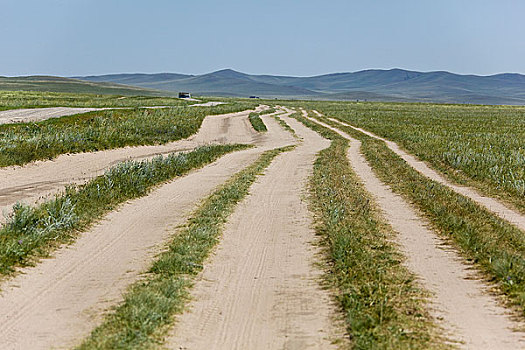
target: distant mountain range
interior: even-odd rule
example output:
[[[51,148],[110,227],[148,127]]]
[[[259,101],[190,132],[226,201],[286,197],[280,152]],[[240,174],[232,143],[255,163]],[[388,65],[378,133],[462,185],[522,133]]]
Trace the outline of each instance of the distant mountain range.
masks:
[[[288,98],[334,100],[402,101],[489,104],[506,104],[525,105],[525,75],[515,74],[500,74],[488,76],[462,75],[442,71],[432,72],[421,72],[398,69],[384,70],[367,70],[350,73],[339,73],[308,77],[277,76],[267,75],[251,75],[228,69],[201,75],[190,75],[169,73],[151,74],[117,74],[93,76],[73,77],[81,80],[100,83],[114,83],[134,86],[142,88],[174,92],[187,91],[199,95],[205,95],[246,97],[254,95],[264,98]]]

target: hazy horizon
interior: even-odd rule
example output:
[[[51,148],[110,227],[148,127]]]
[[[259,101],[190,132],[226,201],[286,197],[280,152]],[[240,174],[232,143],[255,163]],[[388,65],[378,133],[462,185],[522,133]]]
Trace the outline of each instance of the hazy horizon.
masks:
[[[398,1],[352,2],[339,0],[322,3],[310,0],[268,1],[261,3],[232,0],[219,3],[207,0],[192,4],[163,0],[149,2],[116,0],[49,0],[44,2],[33,0],[2,0],[3,19],[0,23],[0,30],[4,33],[3,50],[0,56],[0,76],[46,75],[73,76],[131,73],[159,73],[164,72],[199,75],[227,68],[250,74],[308,76],[376,69],[397,68],[421,72],[444,71],[459,74],[490,75],[502,73],[525,73],[525,46],[521,42],[525,35],[525,21],[520,17],[525,11],[525,3],[518,0],[488,1],[462,1],[446,0],[439,2]]]

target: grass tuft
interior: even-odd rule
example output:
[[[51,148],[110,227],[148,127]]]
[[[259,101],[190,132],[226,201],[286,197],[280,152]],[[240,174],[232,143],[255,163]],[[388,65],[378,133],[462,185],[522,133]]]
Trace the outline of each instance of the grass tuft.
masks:
[[[265,132],[268,130],[267,129],[264,123],[260,117],[259,114],[253,112],[249,114],[249,119],[254,129],[258,132]]]

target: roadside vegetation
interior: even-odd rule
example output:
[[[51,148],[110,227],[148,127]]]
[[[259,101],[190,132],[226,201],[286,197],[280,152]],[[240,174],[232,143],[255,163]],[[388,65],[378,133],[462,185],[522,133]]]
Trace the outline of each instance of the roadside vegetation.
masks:
[[[153,187],[183,174],[212,162],[227,153],[248,148],[246,145],[215,145],[198,148],[192,152],[173,154],[166,157],[160,156],[148,161],[122,163],[106,171],[104,175],[95,178],[84,185],[68,187],[64,192],[53,199],[35,207],[17,204],[5,225],[0,228],[0,276],[12,273],[15,267],[30,265],[37,258],[43,256],[60,244],[72,241],[79,231],[84,230],[104,215],[118,206],[128,200],[146,195]]]
[[[267,127],[266,126],[260,117],[258,113],[252,112],[251,114],[250,112],[249,118],[250,122],[255,130],[258,132],[265,132],[267,131]]]
[[[522,231],[465,197],[444,186],[425,177],[408,165],[398,156],[387,147],[384,142],[372,138],[350,128],[332,122],[325,118],[318,118],[322,121],[340,129],[362,141],[362,152],[381,180],[390,186],[395,192],[404,196],[412,203],[428,218],[436,232],[458,249],[462,255],[477,266],[508,298],[509,302],[518,307],[521,315],[525,315],[525,238]]]
[[[206,199],[190,218],[186,226],[175,235],[167,248],[153,264],[145,280],[136,283],[129,288],[124,298],[124,302],[108,315],[103,324],[96,328],[78,349],[144,349],[158,346],[169,325],[173,323],[174,315],[182,312],[195,276],[201,271],[206,258],[219,240],[225,223],[237,204],[246,196],[251,185],[278,154],[292,149],[292,146],[268,151],[262,154],[257,161],[235,175]]]
[[[514,106],[487,106],[391,103],[341,103],[327,102],[323,103],[313,102],[308,108],[316,109],[325,114],[375,133],[380,136],[396,142],[402,147],[422,160],[427,162],[457,183],[470,185],[493,197],[498,197],[510,203],[525,214],[525,108]]]
[[[314,173],[310,180],[310,195],[311,207],[317,218],[316,229],[327,251],[328,281],[336,289],[337,301],[344,314],[345,322],[352,349],[414,349],[447,348],[438,334],[439,329],[425,309],[427,293],[417,286],[414,276],[402,265],[403,257],[393,242],[393,232],[381,217],[378,209],[351,168],[347,159],[348,141],[337,134],[296,114],[298,120],[327,138],[332,139],[331,146],[320,153],[314,165]]]
[[[254,106],[240,102],[211,107],[177,107],[165,109],[149,109],[109,110],[93,112],[51,119],[36,123],[10,124],[0,125],[0,167],[12,165],[21,165],[35,160],[50,159],[62,154],[69,153],[88,152],[130,146],[161,144],[186,138],[197,132],[200,127],[205,116],[210,115],[235,112],[244,110]]]

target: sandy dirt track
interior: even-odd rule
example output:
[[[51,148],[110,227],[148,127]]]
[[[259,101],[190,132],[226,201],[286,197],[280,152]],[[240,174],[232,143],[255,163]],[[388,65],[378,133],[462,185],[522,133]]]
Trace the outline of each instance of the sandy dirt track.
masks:
[[[428,227],[428,222],[418,214],[402,197],[397,195],[377,178],[363,156],[360,152],[361,143],[342,131],[309,117],[313,121],[337,132],[352,142],[347,156],[354,170],[363,182],[366,188],[375,198],[389,223],[398,234],[397,239],[402,251],[407,258],[406,263],[409,269],[419,276],[423,286],[434,294],[432,311],[438,319],[443,319],[442,325],[450,332],[451,338],[463,342],[459,347],[467,349],[525,349],[524,334],[511,331],[520,325],[512,321],[504,308],[499,305],[495,298],[488,293],[489,287],[476,278],[456,252],[450,249],[444,249],[445,245]]]
[[[60,249],[53,259],[46,259],[33,268],[25,269],[24,273],[4,283],[0,297],[0,349],[29,349],[68,348],[76,344],[92,330],[102,319],[103,311],[121,300],[121,295],[127,286],[138,278],[140,273],[148,267],[154,255],[178,225],[182,224],[198,202],[229,177],[255,160],[264,150],[295,143],[294,139],[286,131],[271,127],[275,131],[262,135],[257,148],[226,155],[214,163],[160,187],[147,196],[127,203],[117,211],[111,213],[98,224],[79,238],[74,245]]]
[[[189,105],[190,107],[194,107],[198,106],[207,107],[211,106],[211,107],[216,106],[227,103],[225,102],[216,102],[210,101],[210,102],[195,104]]]
[[[67,107],[43,107],[45,108],[16,109],[0,111],[0,125],[5,124],[22,123],[43,121],[49,119],[96,111],[122,109],[132,109],[136,107],[115,107],[93,108]],[[170,106],[144,106],[139,108],[153,109],[166,108],[170,108]],[[195,106],[216,106],[218,102],[210,102],[210,104],[200,104]]]
[[[23,109],[17,109],[0,111],[0,124],[5,124],[29,122],[36,122],[54,118],[95,111],[111,109],[116,109],[114,108],[83,108],[61,107],[49,107],[47,108]]]
[[[474,189],[470,187],[457,185],[447,180],[440,174],[428,166],[425,162],[421,161],[414,156],[404,151],[394,142],[383,138],[361,128],[356,127],[333,118],[327,118],[332,121],[352,128],[374,138],[384,141],[389,148],[398,155],[417,171],[431,179],[450,188],[460,194],[471,199],[475,202],[483,206],[500,217],[508,221],[525,232],[525,215],[509,208],[496,199],[482,195]],[[315,111],[318,115],[322,115],[319,112]]]
[[[294,120],[284,117],[300,136],[304,137],[304,142],[294,150],[278,156],[265,172],[252,187],[249,195],[238,207],[227,224],[223,237],[215,254],[209,259],[192,292],[194,300],[190,304],[190,310],[181,316],[168,341],[168,347],[175,349],[332,349],[329,338],[332,333],[331,316],[333,312],[328,293],[319,287],[320,272],[312,266],[317,251],[311,244],[315,237],[307,207],[301,198],[317,152],[329,146],[329,142]],[[265,123],[272,126],[266,118]]]
[[[254,143],[261,136],[254,131],[246,117],[252,110],[237,113],[209,116],[205,118],[198,133],[187,139],[156,146],[146,146],[130,147],[87,153],[61,155],[51,161],[37,161],[21,167],[19,166],[0,168],[0,223],[5,220],[2,214],[7,214],[16,202],[31,204],[42,198],[58,192],[69,184],[81,184],[96,176],[101,175],[107,169],[123,161],[147,159],[157,155],[187,150],[210,143]],[[264,108],[260,106],[257,110]]]

